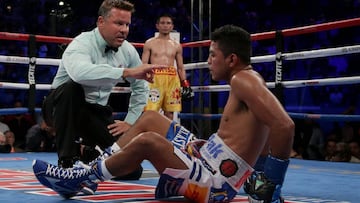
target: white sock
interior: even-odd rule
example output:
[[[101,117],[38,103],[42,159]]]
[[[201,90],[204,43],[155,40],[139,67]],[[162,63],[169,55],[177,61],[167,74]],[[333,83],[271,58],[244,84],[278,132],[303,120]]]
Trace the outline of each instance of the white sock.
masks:
[[[113,153],[117,152],[121,150],[120,146],[115,142],[114,143],[111,147],[111,149],[112,153]]]
[[[100,175],[102,175],[104,180],[109,180],[114,177],[108,170],[105,164],[105,160],[101,161],[101,170],[102,174]]]

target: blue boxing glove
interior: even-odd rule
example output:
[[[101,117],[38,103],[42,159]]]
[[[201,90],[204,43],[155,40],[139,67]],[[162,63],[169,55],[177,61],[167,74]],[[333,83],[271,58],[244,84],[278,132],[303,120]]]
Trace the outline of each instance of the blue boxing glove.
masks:
[[[191,101],[193,99],[194,95],[194,93],[190,86],[190,84],[188,80],[183,80],[182,82],[181,80],[182,93],[181,91],[182,100],[185,101]]]
[[[248,178],[244,184],[244,188],[245,192],[249,195],[248,199],[250,203],[284,203],[284,199],[280,196],[281,185],[273,183],[267,178],[263,172],[258,172],[254,171],[250,177]]]
[[[263,167],[258,167],[264,171],[255,171],[247,180],[244,184],[244,188],[245,192],[249,195],[249,203],[259,203],[257,202],[265,203],[283,203],[284,199],[281,196],[281,190],[289,163],[289,160],[282,160],[269,155],[265,158],[260,158],[260,162],[264,162]],[[261,164],[257,165],[260,166]]]

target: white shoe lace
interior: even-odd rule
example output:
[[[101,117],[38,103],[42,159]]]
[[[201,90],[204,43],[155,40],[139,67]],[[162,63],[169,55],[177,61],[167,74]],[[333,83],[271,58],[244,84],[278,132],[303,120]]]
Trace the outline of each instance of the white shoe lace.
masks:
[[[99,156],[90,162],[88,163],[87,164],[82,161],[79,160],[75,162],[75,164],[73,166],[74,169],[79,168],[84,168],[90,170],[92,165],[94,165],[97,161],[105,159],[110,156],[112,155],[106,150],[107,151],[103,151],[100,147],[96,145],[95,148],[100,154]]]
[[[56,166],[49,164],[46,171],[46,174],[55,177],[65,179],[74,179],[82,177],[88,175],[89,171],[88,169],[84,168],[69,168],[63,169],[65,168],[60,168]]]
[[[113,153],[110,147],[109,148],[104,150],[104,152],[99,146],[95,146],[95,148],[100,154],[99,156],[92,161],[87,164],[89,166],[90,166],[96,163],[97,161],[106,159],[107,157],[111,156],[112,152]]]
[[[83,187],[81,190],[85,195],[94,195],[97,188],[97,182],[99,182],[95,180],[93,181],[86,181],[82,183]],[[91,169],[91,166],[82,162],[83,161],[77,161],[73,166],[73,168],[83,168],[89,170]]]

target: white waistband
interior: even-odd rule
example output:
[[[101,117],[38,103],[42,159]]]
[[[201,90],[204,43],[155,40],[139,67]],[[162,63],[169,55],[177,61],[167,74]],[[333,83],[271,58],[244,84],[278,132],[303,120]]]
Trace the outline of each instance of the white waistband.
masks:
[[[230,184],[235,188],[233,189],[239,190],[242,185],[246,179],[252,172],[253,168],[240,157],[231,150],[222,140],[217,134],[213,134],[208,140],[208,142],[201,147],[200,152],[203,159],[217,172],[213,175],[218,174],[224,177],[227,181]]]

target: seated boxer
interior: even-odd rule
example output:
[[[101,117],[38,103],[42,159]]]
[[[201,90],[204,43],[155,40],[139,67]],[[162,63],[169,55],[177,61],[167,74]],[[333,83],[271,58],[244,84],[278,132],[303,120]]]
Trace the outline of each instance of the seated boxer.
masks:
[[[74,197],[87,183],[96,183],[110,179],[115,176],[120,176],[133,170],[139,166],[143,160],[149,160],[153,165],[160,175],[159,181],[154,195],[158,199],[181,195],[194,202],[227,202],[232,200],[239,191],[240,188],[246,181],[250,202],[275,203],[283,202],[281,195],[281,190],[289,162],[294,133],[294,124],[278,100],[268,89],[265,82],[259,74],[253,70],[250,64],[251,45],[250,34],[241,28],[231,25],[226,25],[215,30],[212,34],[208,61],[209,69],[214,80],[226,80],[230,86],[229,97],[224,109],[217,132],[211,135],[207,141],[199,140],[185,128],[155,111],[146,111],[128,131],[117,140],[120,150],[105,159],[96,161],[89,167],[81,167],[70,169],[66,169],[38,160],[33,161],[33,170],[38,180],[44,185],[52,189],[66,198]],[[267,152],[263,168],[263,173],[255,173],[253,168],[260,155],[263,151]]]

